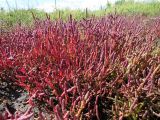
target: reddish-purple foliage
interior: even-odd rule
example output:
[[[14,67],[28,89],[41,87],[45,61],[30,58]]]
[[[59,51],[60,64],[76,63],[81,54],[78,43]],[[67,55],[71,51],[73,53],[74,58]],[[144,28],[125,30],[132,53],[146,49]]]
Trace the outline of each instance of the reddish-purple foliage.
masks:
[[[43,112],[43,108],[57,120],[80,119],[95,119],[99,120],[104,119],[114,119],[133,118],[137,117],[141,119],[147,118],[150,119],[158,116],[160,106],[156,107],[159,103],[160,97],[159,93],[160,89],[160,58],[159,53],[155,54],[152,54],[156,46],[156,42],[160,36],[160,19],[151,20],[147,21],[143,18],[139,16],[133,17],[127,17],[116,15],[111,15],[101,18],[92,18],[79,21],[74,20],[71,16],[67,22],[64,22],[60,19],[56,21],[52,21],[48,19],[44,21],[36,21],[33,29],[18,27],[13,31],[1,36],[0,41],[0,79],[4,80],[10,78],[17,84],[25,89],[29,92],[30,98],[27,103],[33,107],[38,106],[39,110]],[[32,116],[32,114],[28,114],[22,117]]]

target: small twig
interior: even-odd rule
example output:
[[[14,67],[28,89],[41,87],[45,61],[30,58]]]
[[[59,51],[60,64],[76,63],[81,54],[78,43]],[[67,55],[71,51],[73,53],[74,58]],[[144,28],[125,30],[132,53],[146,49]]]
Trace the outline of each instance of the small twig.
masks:
[[[111,97],[107,97],[107,98],[116,102],[123,103],[122,101],[116,99]]]
[[[160,118],[160,113],[158,113],[154,112],[152,108],[150,106],[150,112],[151,110],[152,114]]]
[[[133,102],[131,106],[130,107],[129,111],[130,111],[131,114],[132,112],[132,111],[135,105],[138,100],[138,97],[136,97]]]
[[[142,117],[142,119],[145,119],[148,113],[148,110],[146,110]]]

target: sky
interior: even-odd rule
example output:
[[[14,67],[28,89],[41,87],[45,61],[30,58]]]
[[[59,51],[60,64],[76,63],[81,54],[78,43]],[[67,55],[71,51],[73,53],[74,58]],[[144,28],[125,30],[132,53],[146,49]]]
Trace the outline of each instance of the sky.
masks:
[[[39,9],[44,10],[47,12],[50,12],[54,10],[55,8],[55,0],[6,0],[0,0],[0,7],[6,9],[10,8],[11,9],[20,8],[18,9],[23,8],[25,9],[30,8],[35,8]],[[83,9],[87,8],[93,10],[99,9],[102,5],[102,7],[106,5],[107,1],[107,0],[60,0],[56,0],[57,2],[56,1],[57,5],[57,8],[66,9],[64,8],[75,9]],[[109,1],[114,4],[115,0],[108,0]]]
[[[43,10],[47,12],[51,12],[55,10],[55,0],[0,0],[0,8],[2,8],[6,9],[6,10],[10,8],[11,9],[16,9],[16,8],[20,9],[24,8],[22,9],[35,8],[41,10]],[[96,10],[101,8],[99,7],[103,7],[106,6],[107,2],[107,0],[56,0],[58,2],[56,2],[57,4],[57,8],[63,9],[67,8],[72,9],[83,9],[87,8],[91,10]],[[117,0],[108,0],[111,3],[113,3]]]

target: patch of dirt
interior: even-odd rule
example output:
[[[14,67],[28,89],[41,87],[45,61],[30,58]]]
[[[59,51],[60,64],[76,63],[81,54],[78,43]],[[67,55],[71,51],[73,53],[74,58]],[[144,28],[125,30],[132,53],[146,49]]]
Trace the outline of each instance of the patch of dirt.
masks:
[[[13,114],[18,110],[22,111],[23,113],[28,107],[29,106],[25,104],[25,103],[28,98],[28,94],[25,90],[18,86],[13,83],[12,81],[6,80],[5,81],[0,79],[0,113],[3,113],[5,111],[5,107],[8,108],[9,112]]]

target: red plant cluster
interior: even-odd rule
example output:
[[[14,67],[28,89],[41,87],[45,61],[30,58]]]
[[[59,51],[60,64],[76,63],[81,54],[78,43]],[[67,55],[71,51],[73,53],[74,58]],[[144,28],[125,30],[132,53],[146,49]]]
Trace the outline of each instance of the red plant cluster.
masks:
[[[15,28],[13,31],[5,34],[1,34],[0,41],[0,79],[4,81],[8,79],[25,89],[30,94],[27,103],[34,107],[38,107],[39,111],[39,118],[44,120],[45,116],[41,113],[46,112],[50,114],[50,119],[62,120],[91,119],[99,120],[108,119],[132,119],[136,118],[143,119],[151,119],[160,117],[160,56],[158,51],[156,42],[159,40],[160,27],[160,19],[158,18],[146,21],[145,19],[139,16],[133,17],[128,17],[116,15],[108,15],[107,17],[99,18],[91,18],[78,21],[74,20],[71,15],[66,23],[60,19],[56,21],[51,21],[49,18],[44,21],[36,21],[32,29],[20,27]],[[32,112],[27,112],[22,116],[26,119],[33,116]],[[9,119],[12,115],[12,119],[15,119],[16,114],[8,115],[8,114],[4,118]],[[20,115],[18,119],[23,119]],[[30,107],[28,111],[32,111]]]

